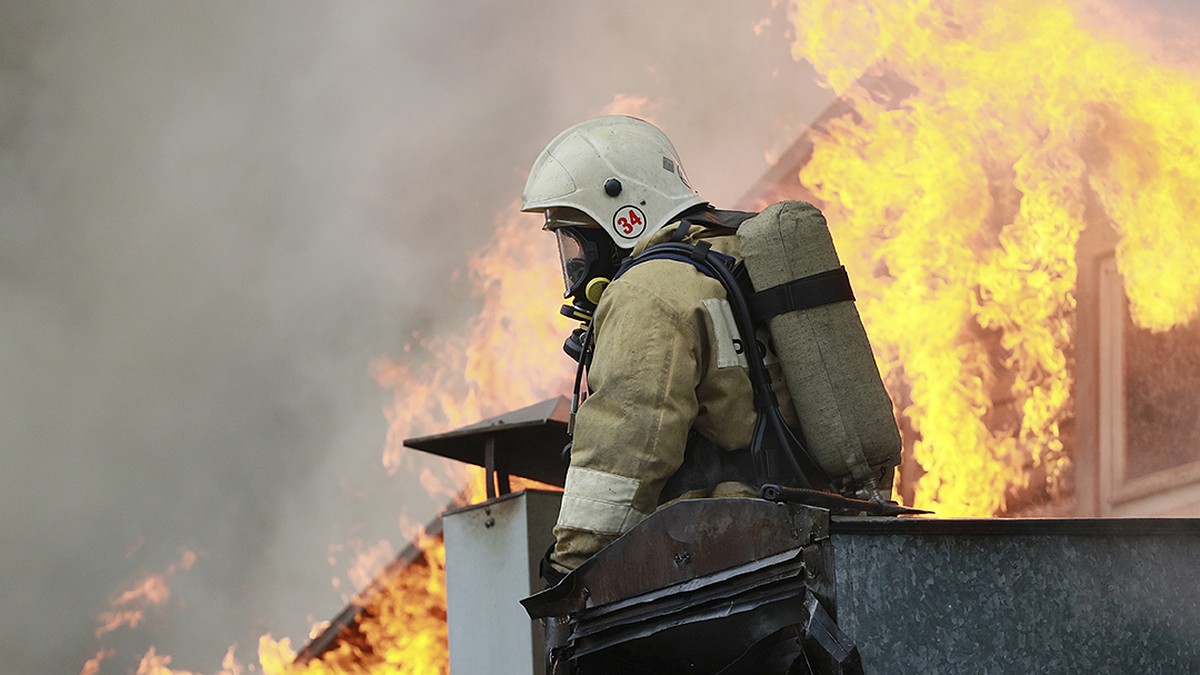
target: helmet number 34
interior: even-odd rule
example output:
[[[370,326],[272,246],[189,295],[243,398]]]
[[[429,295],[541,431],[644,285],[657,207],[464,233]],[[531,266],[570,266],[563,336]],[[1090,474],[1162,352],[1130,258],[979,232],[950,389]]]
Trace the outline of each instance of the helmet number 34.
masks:
[[[638,207],[631,205],[621,207],[613,216],[613,227],[616,234],[624,239],[638,239],[645,230],[646,216]]]

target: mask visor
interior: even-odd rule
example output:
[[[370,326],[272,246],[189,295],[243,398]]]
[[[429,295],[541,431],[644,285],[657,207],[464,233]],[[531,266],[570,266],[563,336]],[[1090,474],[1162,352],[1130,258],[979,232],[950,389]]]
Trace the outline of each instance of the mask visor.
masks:
[[[582,237],[571,228],[562,228],[554,230],[557,240],[563,274],[565,290],[564,297],[571,296],[587,278],[590,265],[589,256]]]

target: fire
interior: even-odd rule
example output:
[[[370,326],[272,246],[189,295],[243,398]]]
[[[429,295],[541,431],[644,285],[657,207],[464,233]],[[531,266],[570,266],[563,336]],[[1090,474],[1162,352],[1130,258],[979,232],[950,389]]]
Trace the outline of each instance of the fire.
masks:
[[[173,562],[160,572],[147,573],[118,593],[109,602],[109,608],[99,615],[100,625],[95,632],[95,637],[100,638],[123,627],[133,631],[145,620],[148,609],[165,607],[171,596],[169,582],[177,573],[189,570],[195,565],[199,556],[196,552],[184,550],[178,560]],[[141,659],[137,671],[138,675],[191,675],[185,671],[174,671],[168,668],[172,657],[158,655],[152,645]],[[100,671],[103,662],[116,656],[118,651],[110,647],[100,647],[95,656],[85,661],[80,675],[94,675]],[[137,554],[145,543],[145,539],[139,536],[126,552],[126,557],[131,558]],[[233,648],[231,646],[226,662],[232,659]],[[220,675],[237,675],[226,670]]]
[[[115,650],[109,649],[100,649],[95,656],[87,660],[81,670],[81,675],[98,675],[102,662],[106,659],[110,658],[115,655]]]
[[[539,234],[537,218],[518,213],[519,207],[513,203],[507,215],[496,218],[494,233],[487,245],[475,252],[468,261],[468,276],[484,301],[480,315],[459,333],[435,339],[414,332],[412,343],[405,346],[406,360],[381,359],[372,370],[378,384],[394,393],[394,404],[385,410],[389,425],[384,464],[394,474],[410,455],[402,450],[403,438],[453,428],[568,391],[570,367],[559,354],[561,342],[570,327],[555,311],[561,302],[561,278],[552,239]],[[417,363],[414,357],[423,353],[431,356]]]
[[[559,266],[551,238],[538,232],[537,218],[521,214],[515,202],[494,223],[494,235],[468,261],[468,279],[483,301],[480,315],[460,333],[437,338],[414,334],[402,360],[382,359],[372,368],[376,382],[393,393],[393,403],[384,411],[389,423],[384,464],[391,473],[410,468],[411,454],[403,449],[404,438],[453,428],[569,391],[573,368],[561,353],[561,342],[572,326],[555,311],[562,301]],[[385,573],[386,586],[366,595],[353,639],[340,642],[336,650],[306,664],[294,664],[295,655],[288,640],[277,642],[266,636],[260,643],[260,662],[265,673],[375,672],[444,673],[449,671],[445,620],[444,549],[440,537],[428,537],[422,532],[418,539],[422,555],[401,570]],[[483,471],[445,462],[441,476],[425,468],[419,478],[425,490],[460,505],[482,501],[485,494]],[[644,97],[617,95],[603,112],[650,115],[657,106]],[[513,476],[513,488],[547,487]]]
[[[459,333],[436,339],[415,334],[403,360],[381,359],[372,370],[378,383],[393,392],[393,404],[384,411],[390,425],[383,463],[392,474],[406,468],[412,454],[402,449],[403,438],[450,429],[567,391],[572,371],[564,357],[559,357],[561,341],[571,326],[555,312],[561,301],[561,280],[552,238],[540,235],[536,218],[519,214],[515,203],[496,221],[493,237],[468,260],[468,278],[483,300],[481,314]],[[354,602],[362,608],[348,636],[340,639],[336,648],[307,663],[296,663],[290,641],[262,637],[258,656],[264,673],[305,673],[379,672],[420,674],[448,672],[444,574],[444,550],[440,537],[427,536],[422,530],[416,538],[421,553],[412,562],[385,570],[381,582],[364,590]],[[459,505],[484,499],[483,473],[446,461],[441,474],[426,469],[419,475],[422,488]],[[373,577],[382,552],[391,553],[383,541],[366,552],[363,571]]]
[[[351,625],[342,630],[336,647],[315,659],[299,664],[288,638],[277,642],[265,635],[259,642],[259,658],[264,674],[316,675],[327,673],[393,673],[403,675],[427,675],[449,672],[444,599],[444,549],[439,538],[422,534],[418,542],[421,553],[407,564],[398,564],[386,571],[379,581],[356,601],[361,610]]]
[[[111,600],[108,609],[100,614],[101,625],[95,630],[95,636],[99,638],[124,626],[133,629],[142,621],[148,608],[165,605],[171,596],[167,581],[178,572],[189,570],[197,561],[197,553],[184,550],[179,561],[171,563],[163,572],[147,574]],[[96,669],[104,658],[111,656],[111,652],[102,650],[94,660]]]
[[[916,505],[946,515],[994,515],[1021,491],[1041,490],[1053,495],[1068,489],[1076,265],[1075,246],[1088,224],[1110,224],[1122,237],[1116,256],[1136,323],[1159,332],[1190,321],[1200,309],[1200,276],[1191,267],[1200,257],[1200,228],[1187,219],[1200,208],[1200,84],[1191,73],[1159,63],[1085,26],[1066,0],[921,0],[874,3],[867,0],[792,0],[790,15],[797,32],[793,56],[813,62],[833,91],[853,104],[854,113],[829,125],[799,177],[827,211],[883,373],[911,439],[914,464],[905,468]],[[493,236],[468,261],[467,278],[482,300],[481,313],[455,334],[433,337],[414,332],[402,359],[379,359],[371,374],[394,398],[384,412],[389,425],[383,463],[389,472],[412,471],[411,454],[401,450],[404,438],[453,428],[567,391],[572,368],[557,354],[570,324],[555,314],[561,287],[552,241],[512,204],[493,224]],[[372,555],[352,575],[361,612],[336,648],[298,664],[290,640],[263,636],[257,648],[262,673],[448,673],[444,593],[444,551],[439,537],[421,534],[412,561],[374,573],[393,551],[385,541],[365,548]],[[115,597],[96,636],[142,621],[145,608],[167,602],[170,571],[144,579]],[[445,462],[441,476],[427,470],[420,478],[425,488],[453,496],[468,486],[469,502],[482,498],[482,475]],[[645,98],[618,96],[605,112],[646,115],[655,107]],[[170,659],[149,649],[137,672],[170,674]],[[102,648],[82,669],[94,674],[115,652]],[[242,673],[230,647],[222,673]],[[891,95],[863,83],[891,81]]]
[[[171,656],[157,654],[156,648],[152,646],[144,655],[139,664],[137,671],[137,675],[193,675],[185,671],[176,671],[169,668],[172,658]]]
[[[859,306],[887,383],[913,439],[915,504],[943,515],[994,515],[1021,491],[1043,491],[1053,496],[1067,489],[1070,461],[1064,430],[1073,416],[1071,399],[1077,241],[1088,224],[1110,224],[1122,238],[1116,255],[1135,323],[1158,332],[1186,323],[1198,312],[1200,276],[1192,269],[1200,254],[1199,198],[1195,189],[1200,171],[1200,82],[1193,73],[1163,64],[1082,23],[1077,7],[1060,0],[867,2],[863,0],[795,0],[788,9],[797,34],[792,54],[815,65],[834,92],[852,103],[855,113],[835,121],[820,138],[799,178],[823,204],[859,297]]]

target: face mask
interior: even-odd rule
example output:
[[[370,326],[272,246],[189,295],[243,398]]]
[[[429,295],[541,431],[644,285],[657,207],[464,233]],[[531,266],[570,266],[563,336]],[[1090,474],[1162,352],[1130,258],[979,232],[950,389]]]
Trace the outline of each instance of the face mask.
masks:
[[[546,211],[546,228],[554,232],[556,236],[564,283],[564,298],[571,298],[574,302],[561,308],[561,314],[584,321],[590,320],[601,293],[626,253],[614,245],[608,235],[583,213],[573,209],[557,208]]]

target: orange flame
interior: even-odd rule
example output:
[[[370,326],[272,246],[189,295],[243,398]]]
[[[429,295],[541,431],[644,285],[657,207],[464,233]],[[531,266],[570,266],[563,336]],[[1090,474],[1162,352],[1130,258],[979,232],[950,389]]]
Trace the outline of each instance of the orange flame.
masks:
[[[138,675],[200,675],[191,671],[175,670],[169,667],[172,661],[172,657],[158,654],[156,648],[151,646],[140,661],[136,673]],[[244,668],[234,657],[235,645],[229,647],[225,656],[222,661],[222,669],[215,675],[242,675]]]
[[[140,662],[136,672],[137,675],[195,675],[189,671],[178,671],[170,669],[169,666],[172,660],[170,656],[157,654],[156,648],[152,646],[144,655]]]
[[[797,33],[793,54],[814,64],[836,93],[852,103],[855,113],[831,123],[799,178],[824,204],[839,247],[857,284],[861,311],[890,390],[914,436],[913,455],[918,464],[914,503],[944,515],[991,515],[1004,510],[1008,496],[1030,488],[1058,494],[1070,462],[1061,431],[1071,416],[1071,372],[1077,241],[1086,224],[1109,222],[1123,237],[1116,253],[1135,322],[1160,331],[1186,322],[1198,312],[1200,277],[1192,268],[1200,255],[1199,198],[1195,189],[1200,174],[1200,85],[1194,75],[1155,63],[1150,58],[1083,28],[1071,4],[1043,0],[870,2],[862,0],[795,0],[789,9]],[[862,75],[898,84],[892,97],[858,84]],[[1034,468],[1044,472],[1043,485],[1029,485]]]
[[[97,675],[104,660],[110,658],[115,654],[115,650],[109,649],[100,649],[95,656],[87,660],[81,670],[81,675]]]
[[[415,334],[404,361],[381,359],[372,370],[378,383],[393,392],[394,404],[384,411],[390,424],[383,464],[395,474],[411,456],[401,448],[404,438],[468,423],[568,391],[572,368],[559,354],[561,341],[571,326],[555,312],[561,301],[561,281],[552,239],[537,232],[537,218],[520,215],[515,204],[498,220],[491,240],[468,260],[469,279],[485,301],[479,316],[460,333],[434,340]],[[426,536],[422,530],[417,538],[422,555],[401,569],[386,571],[382,588],[371,588],[356,602],[363,607],[351,638],[340,640],[336,648],[304,664],[297,664],[289,639],[261,638],[258,655],[264,673],[394,672],[419,674],[448,672],[445,613],[444,549],[440,538]],[[419,478],[427,492],[444,495],[450,503],[469,503],[484,498],[483,473],[446,461],[442,476],[425,468]],[[385,541],[359,557],[363,573],[350,575],[359,589],[378,567]],[[424,352],[430,360],[417,362],[414,352]]]
[[[459,426],[568,391],[570,370],[564,359],[556,356],[569,326],[555,311],[561,302],[561,279],[551,237],[538,236],[536,218],[519,214],[517,205],[495,221],[495,233],[488,244],[469,258],[469,278],[485,302],[479,316],[460,333],[432,340],[414,332],[413,343],[404,346],[409,358],[399,361],[383,358],[372,368],[377,383],[393,392],[394,404],[384,411],[389,423],[384,463],[392,474],[399,470],[408,454],[402,451],[404,438]],[[428,361],[416,362],[414,351],[430,355]],[[460,485],[464,476],[459,472],[450,482]]]
[[[100,615],[101,624],[94,633],[98,638],[123,626],[134,628],[143,620],[146,609],[152,606],[162,606],[170,599],[170,590],[166,582],[178,572],[190,569],[196,561],[197,554],[190,551],[184,551],[179,561],[172,563],[161,573],[148,574],[111,600],[109,609]],[[98,655],[96,662],[98,667],[99,662],[103,657]]]
[[[269,675],[311,675],[341,673],[396,673],[402,675],[425,675],[449,672],[446,629],[444,573],[445,558],[441,539],[422,534],[418,542],[422,554],[412,562],[388,571],[381,583],[357,602],[362,608],[353,624],[343,629],[335,648],[306,663],[296,663],[296,655],[287,637],[277,642],[269,636],[262,636],[259,645],[259,659],[263,672]]]

